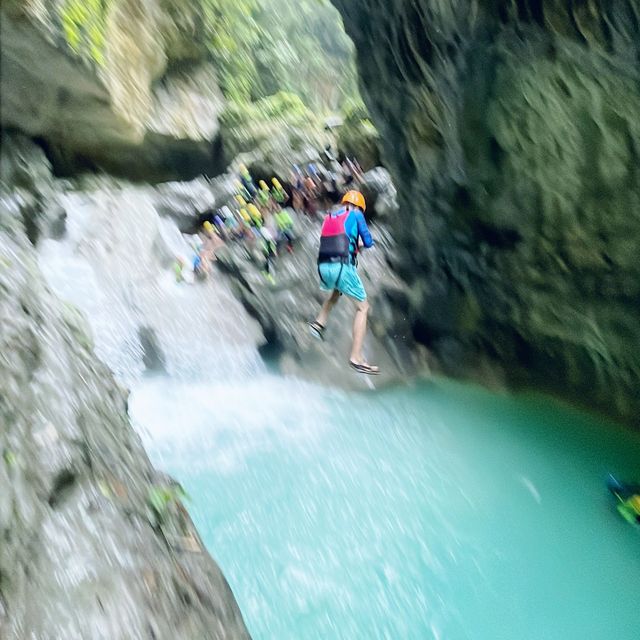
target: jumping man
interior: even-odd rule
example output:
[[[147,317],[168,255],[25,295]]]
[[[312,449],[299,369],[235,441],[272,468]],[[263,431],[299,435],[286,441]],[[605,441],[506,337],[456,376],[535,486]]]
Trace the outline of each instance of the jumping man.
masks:
[[[365,248],[373,247],[373,241],[364,217],[366,206],[364,197],[359,191],[347,191],[342,200],[342,207],[326,216],[323,222],[318,260],[318,272],[320,279],[321,289],[332,292],[323,305],[316,319],[309,324],[315,336],[322,338],[329,315],[341,294],[345,294],[356,303],[356,310],[353,326],[353,340],[349,363],[352,368],[359,372],[374,375],[379,373],[379,367],[366,363],[362,351],[366,331],[369,306],[366,293],[356,268],[359,242],[361,240]]]

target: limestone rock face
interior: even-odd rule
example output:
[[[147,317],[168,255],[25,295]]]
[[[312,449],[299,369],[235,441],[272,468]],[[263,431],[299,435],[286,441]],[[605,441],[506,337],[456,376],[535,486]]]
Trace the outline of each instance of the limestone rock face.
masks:
[[[67,14],[56,2],[47,4],[16,1],[2,5],[0,20],[0,89],[2,97],[0,119],[4,127],[16,129],[44,141],[59,172],[72,172],[79,168],[99,168],[134,179],[162,180],[193,177],[203,172],[214,174],[222,169],[223,160],[217,143],[218,116],[223,106],[223,99],[217,84],[215,70],[188,26],[177,22],[195,18],[190,3],[166,3],[159,1],[115,0],[85,7],[82,24],[69,12],[78,2],[68,3]]]
[[[43,232],[55,237],[61,235],[65,228],[66,213],[60,201],[51,176],[51,166],[43,151],[24,136],[13,134],[1,133],[0,138],[0,191],[11,192],[13,196],[13,204],[17,209],[28,237],[34,244]]]
[[[3,138],[3,187],[0,191],[0,516],[0,636],[9,640],[61,638],[70,639],[190,638],[245,639],[249,637],[229,585],[204,549],[170,481],[156,474],[129,422],[126,392],[117,385],[108,369],[95,357],[84,319],[75,308],[58,300],[47,288],[40,273],[33,245],[25,230],[31,212],[23,207],[24,194],[38,189],[41,210],[45,210],[46,164],[37,162],[38,151]],[[23,158],[33,173],[27,175],[20,166],[8,167],[7,146],[15,146],[10,158]],[[7,178],[14,180],[22,174],[20,190],[7,188]],[[168,496],[159,503],[157,496]]]
[[[638,416],[640,371],[640,262],[636,256],[640,231],[640,101],[638,0],[572,3],[555,0],[482,2],[478,0],[385,2],[334,0],[357,47],[363,91],[384,145],[384,159],[399,190],[400,209],[395,230],[401,253],[400,270],[410,285],[414,332],[437,353],[448,370],[466,370],[487,355],[507,368],[513,379],[537,383],[627,418]]]

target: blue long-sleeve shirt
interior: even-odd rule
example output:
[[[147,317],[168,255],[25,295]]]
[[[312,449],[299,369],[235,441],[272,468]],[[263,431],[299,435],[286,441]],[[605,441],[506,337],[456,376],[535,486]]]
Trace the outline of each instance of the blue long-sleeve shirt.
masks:
[[[354,210],[352,210],[347,218],[345,222],[345,230],[350,239],[351,243],[350,250],[353,256],[357,253],[358,247],[358,241],[361,237],[364,248],[369,248],[373,246],[374,242],[362,212]]]

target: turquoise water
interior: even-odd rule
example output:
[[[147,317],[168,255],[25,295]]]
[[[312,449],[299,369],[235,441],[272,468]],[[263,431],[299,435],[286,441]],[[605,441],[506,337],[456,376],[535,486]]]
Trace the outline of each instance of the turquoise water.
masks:
[[[516,398],[494,394],[472,387],[438,380],[372,394],[348,395],[261,373],[250,382],[183,385],[160,379],[144,382],[131,397],[131,410],[155,462],[178,478],[191,496],[190,510],[205,542],[229,579],[254,640],[317,639],[568,640],[636,640],[640,635],[640,532],[619,518],[603,483],[610,470],[626,478],[640,478],[640,440],[637,435],[565,408],[545,398]]]

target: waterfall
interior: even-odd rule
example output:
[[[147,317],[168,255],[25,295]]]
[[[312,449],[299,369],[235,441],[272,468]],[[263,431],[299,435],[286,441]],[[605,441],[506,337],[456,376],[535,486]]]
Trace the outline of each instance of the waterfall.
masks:
[[[157,349],[169,376],[174,379],[202,380],[254,375],[264,370],[256,347],[261,334],[255,322],[249,318],[224,278],[216,272],[206,281],[190,285],[176,280],[171,265],[177,255],[191,256],[192,250],[173,221],[162,217],[157,213],[153,188],[129,186],[122,187],[104,186],[87,193],[69,192],[60,199],[67,212],[67,233],[61,240],[47,239],[42,241],[39,250],[40,266],[49,284],[58,295],[84,312],[93,331],[97,355],[110,367],[118,379],[130,387],[139,381],[145,370],[145,350]]]

